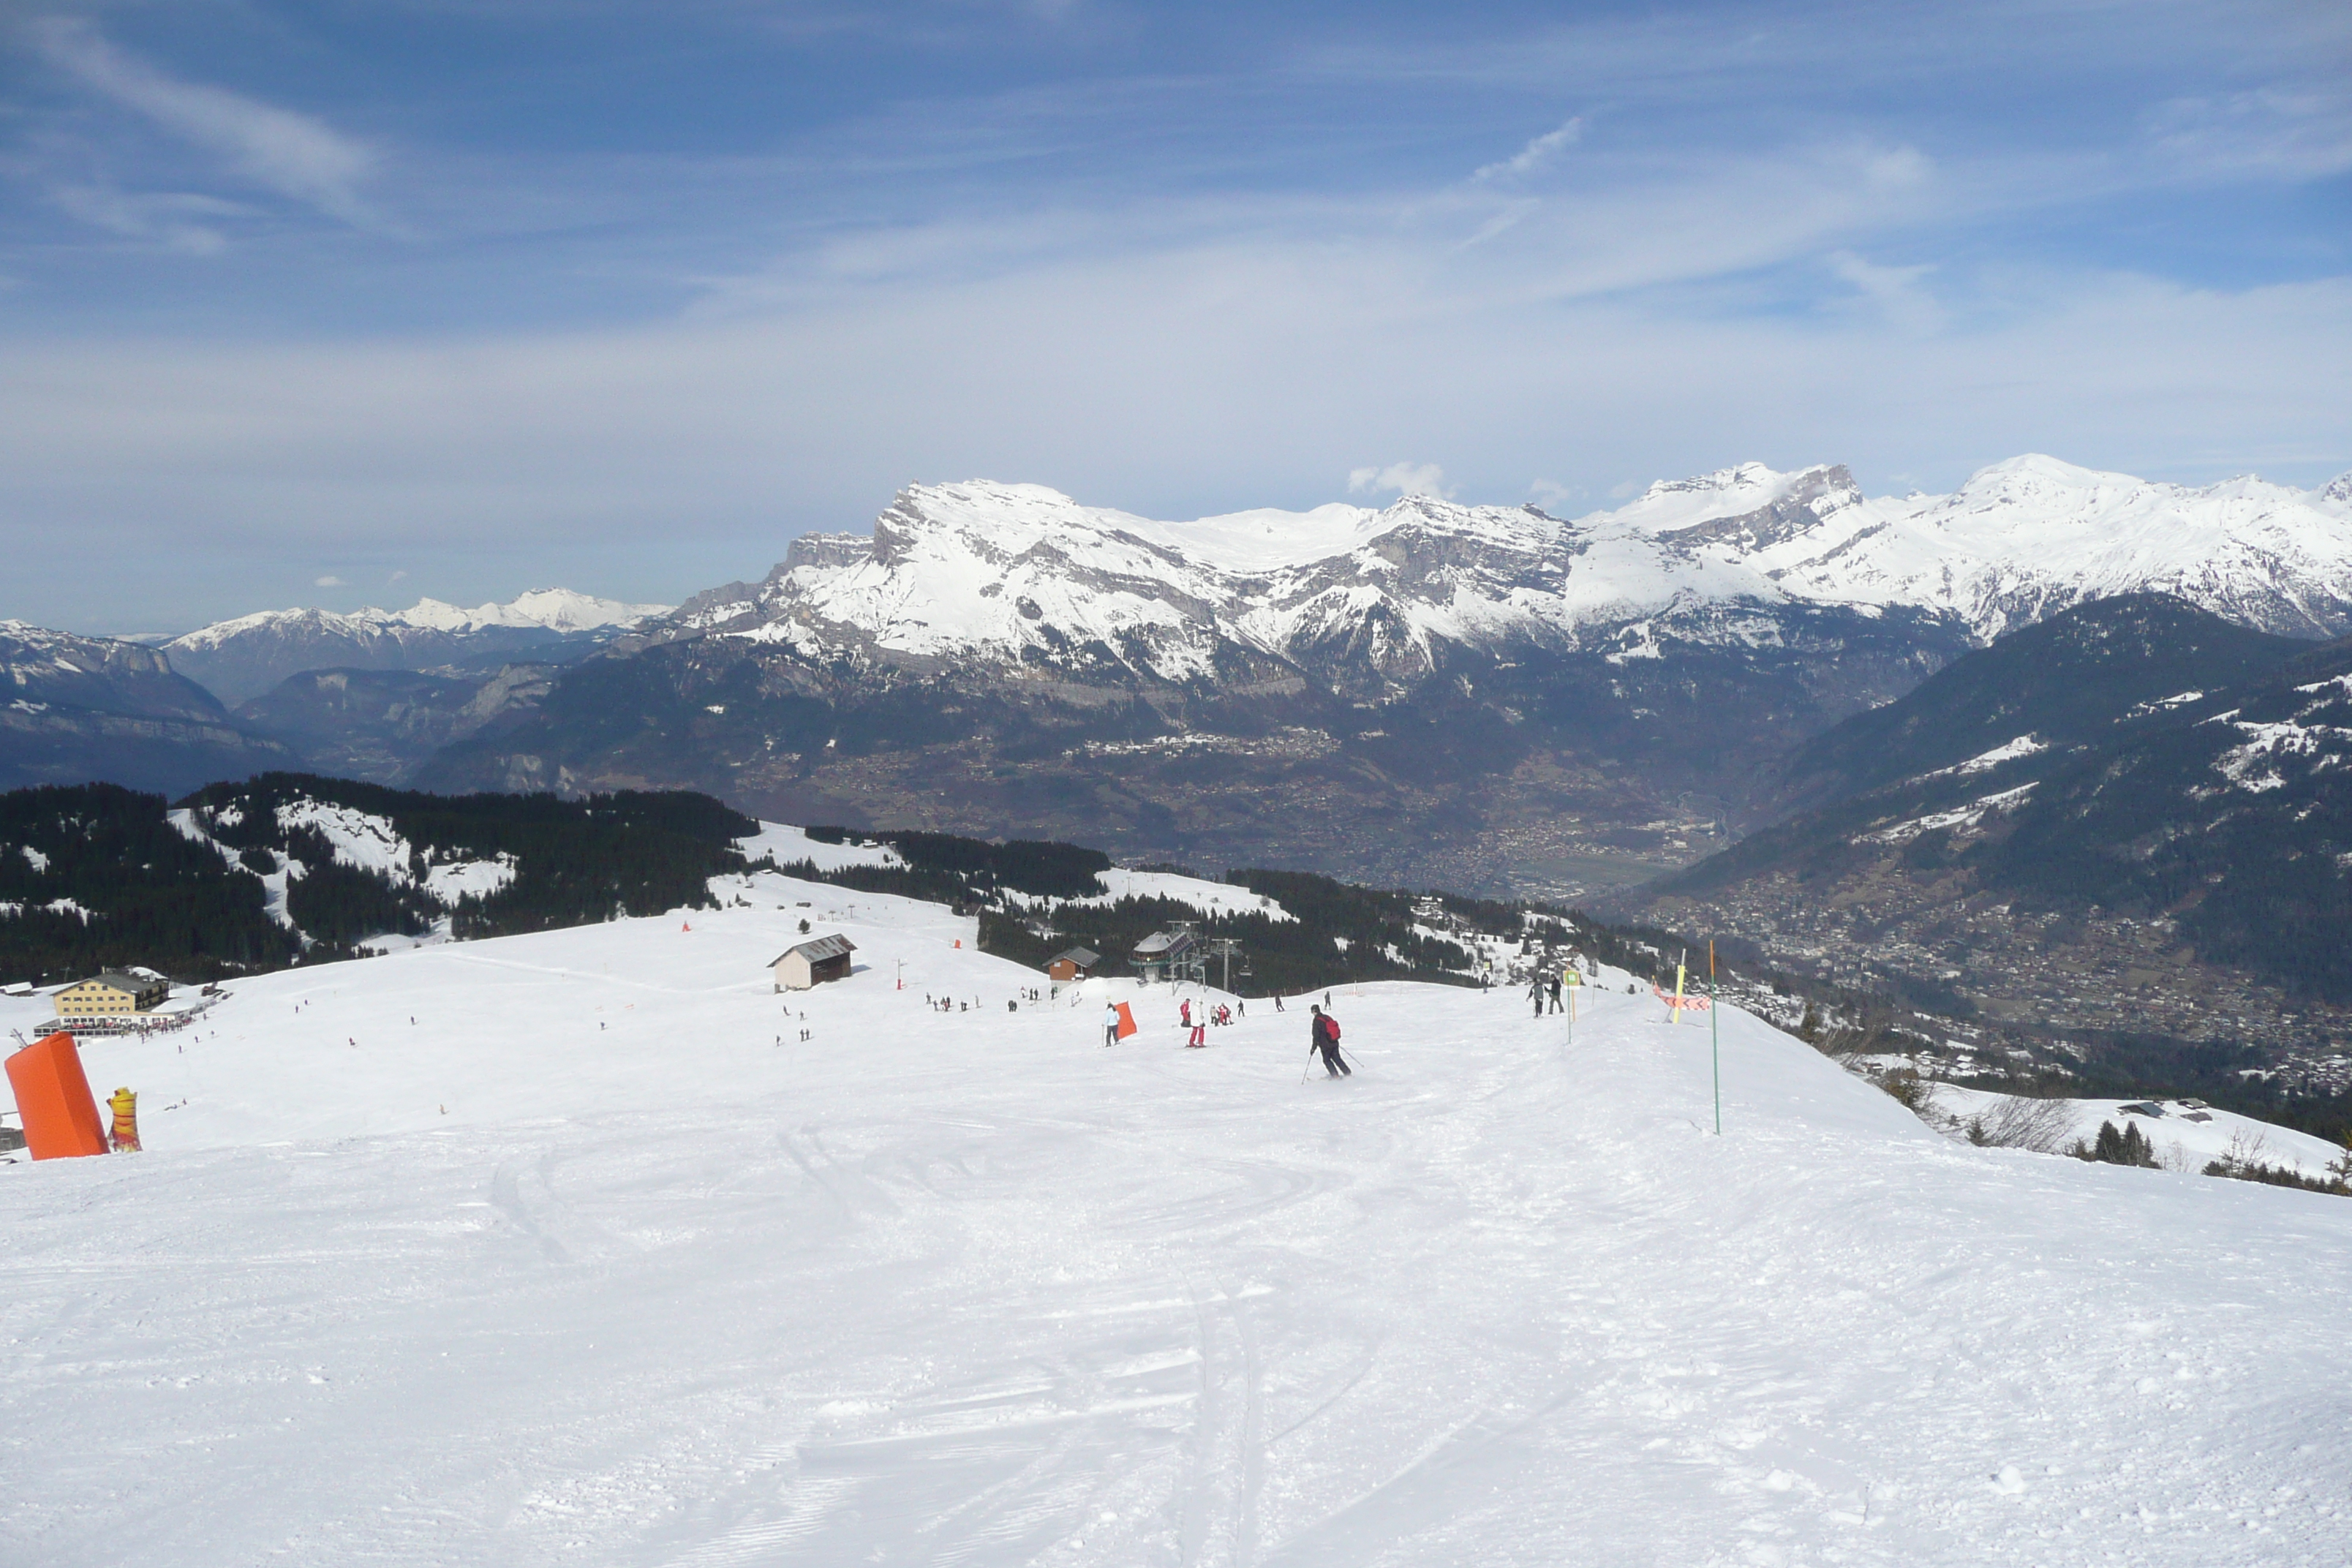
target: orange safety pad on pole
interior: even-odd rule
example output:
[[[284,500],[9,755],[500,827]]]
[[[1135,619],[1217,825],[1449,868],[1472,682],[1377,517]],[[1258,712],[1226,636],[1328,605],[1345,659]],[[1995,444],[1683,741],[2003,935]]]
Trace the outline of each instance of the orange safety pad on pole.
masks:
[[[107,1153],[107,1142],[99,1112],[70,1033],[58,1032],[9,1056],[4,1066],[22,1119],[29,1156],[35,1160]]]
[[[1139,1027],[1133,1016],[1129,1004],[1122,1002],[1115,1005],[1119,1020],[1117,1037],[1123,1039],[1139,1032]]]

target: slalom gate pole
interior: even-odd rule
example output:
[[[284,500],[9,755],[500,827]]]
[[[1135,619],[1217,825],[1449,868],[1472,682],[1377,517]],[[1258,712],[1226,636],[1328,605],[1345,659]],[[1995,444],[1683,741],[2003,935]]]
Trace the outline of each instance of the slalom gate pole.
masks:
[[[1717,994],[1715,943],[1711,938],[1708,946],[1708,986],[1711,1040],[1711,1058],[1713,1072],[1716,1135],[1721,1135],[1720,1068],[1719,1052],[1719,999]]]

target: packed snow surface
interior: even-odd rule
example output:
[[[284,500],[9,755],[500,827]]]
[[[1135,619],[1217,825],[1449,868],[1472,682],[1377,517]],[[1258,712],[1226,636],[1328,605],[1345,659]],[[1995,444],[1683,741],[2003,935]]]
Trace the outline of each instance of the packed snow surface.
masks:
[[[0,1561],[31,1563],[773,1563],[2328,1564],[2352,1552],[2352,1363],[2340,1350],[2352,1261],[2352,1204],[2336,1197],[1955,1144],[1808,1047],[1733,1011],[1722,1019],[1723,1136],[1711,1136],[1709,1037],[1605,973],[1577,1020],[1528,1018],[1520,995],[1391,984],[1334,994],[1357,1075],[1304,1081],[1305,1012],[1265,1005],[1184,1051],[1170,993],[1107,981],[1006,1011],[1038,977],[973,950],[971,923],[932,907],[761,874],[720,889],[758,905],[418,951],[245,981],[191,1039],[90,1041],[92,1084],[139,1089],[146,1154],[3,1166]],[[778,996],[765,967],[804,920],[858,943],[852,979]],[[1107,995],[1138,1001],[1143,1033],[1107,1050],[1097,1023]],[[0,1030],[40,1004],[0,998]]]

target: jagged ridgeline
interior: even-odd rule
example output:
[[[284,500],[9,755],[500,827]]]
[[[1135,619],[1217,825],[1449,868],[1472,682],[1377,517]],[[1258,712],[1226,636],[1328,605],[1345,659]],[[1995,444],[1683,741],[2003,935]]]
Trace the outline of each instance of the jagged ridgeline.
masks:
[[[45,787],[0,795],[0,978],[55,979],[111,964],[142,963],[197,979],[354,955],[363,939],[436,931],[464,938],[500,935],[712,904],[708,879],[744,866],[733,839],[758,832],[757,824],[705,795],[626,791],[565,801],[548,795],[441,796],[289,773],[204,788],[180,803],[107,785]]]

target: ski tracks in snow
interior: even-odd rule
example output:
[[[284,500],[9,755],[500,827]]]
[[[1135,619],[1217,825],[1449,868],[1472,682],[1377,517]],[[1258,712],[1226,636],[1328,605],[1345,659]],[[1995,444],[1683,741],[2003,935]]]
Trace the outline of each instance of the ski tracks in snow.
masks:
[[[1707,1137],[1707,1030],[1663,1026],[1647,996],[1587,995],[1574,1041],[1512,997],[1400,985],[1349,998],[1358,1076],[1302,1086],[1296,1015],[1216,1031],[1216,1049],[1100,1049],[1088,1010],[940,1018],[883,993],[861,1047],[777,1054],[772,1026],[696,1043],[722,1091],[605,1115],[260,1150],[218,1149],[11,1172],[9,1247],[0,1252],[1,1384],[19,1418],[0,1454],[29,1483],[0,1510],[0,1559],[131,1562],[168,1541],[186,1562],[268,1558],[671,1568],[855,1563],[1399,1568],[1426,1564],[2147,1564],[2154,1568],[2342,1568],[2352,1536],[2352,1394],[2336,1333],[2352,1230],[2346,1200],[1951,1145],[1810,1050],[1734,1015],[1724,1019],[1725,1137]],[[537,1007],[541,977],[467,965],[508,985]]]

